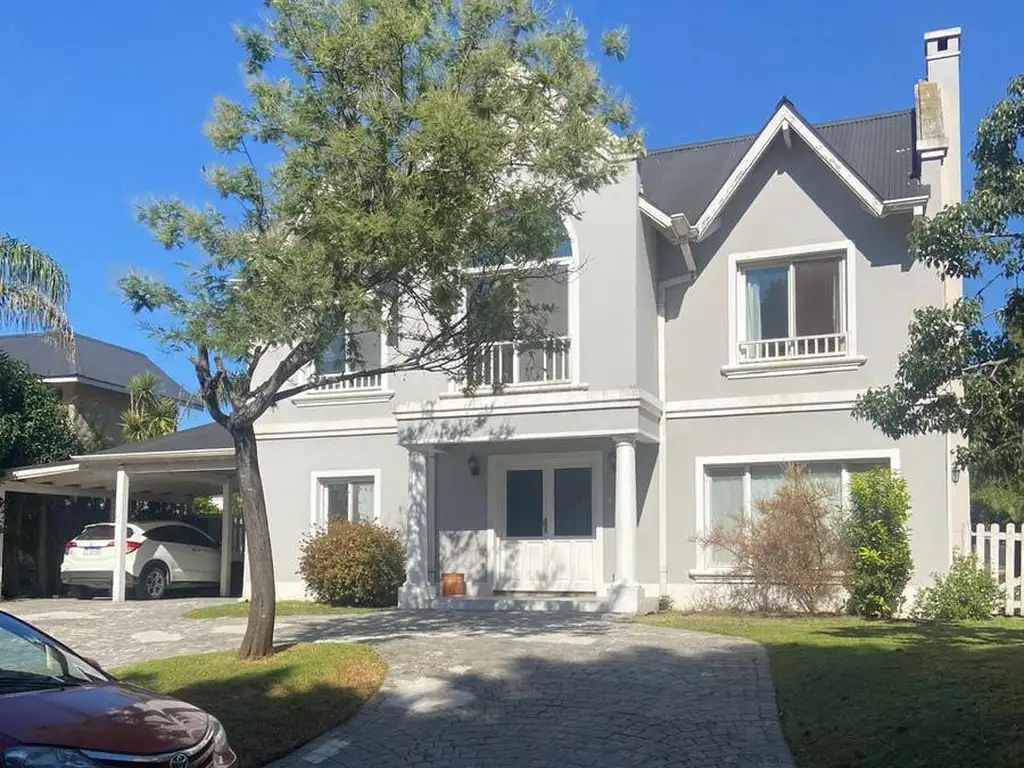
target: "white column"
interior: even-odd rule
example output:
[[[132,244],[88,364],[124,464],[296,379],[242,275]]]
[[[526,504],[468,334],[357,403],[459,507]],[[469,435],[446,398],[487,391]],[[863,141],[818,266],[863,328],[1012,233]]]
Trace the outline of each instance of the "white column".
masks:
[[[232,503],[232,483],[230,479],[224,481],[222,488],[221,552],[220,561],[220,575],[219,593],[221,597],[227,597],[230,593],[231,566],[233,557],[233,526]]]
[[[635,613],[642,609],[643,597],[642,592],[636,581],[636,537],[637,517],[636,456],[635,442],[631,437],[615,440],[615,577],[610,596],[610,607],[614,612]]]
[[[4,531],[6,523],[6,490],[0,487],[0,601],[4,600],[2,592],[3,586],[3,566],[4,544]]]
[[[434,594],[428,576],[429,539],[427,464],[426,453],[409,450],[408,481],[408,495],[406,507],[405,532],[407,568],[406,581],[399,593],[399,606],[404,609],[429,608]]]
[[[112,602],[117,603],[124,602],[125,598],[126,544],[130,485],[129,476],[122,466],[117,469],[114,517],[115,534],[114,538],[115,560],[112,576]]]

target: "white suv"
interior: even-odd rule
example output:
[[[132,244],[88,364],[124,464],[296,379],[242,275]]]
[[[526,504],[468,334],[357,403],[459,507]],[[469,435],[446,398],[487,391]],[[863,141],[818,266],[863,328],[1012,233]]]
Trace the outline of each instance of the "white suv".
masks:
[[[214,585],[219,583],[220,563],[220,548],[207,534],[192,526],[176,522],[136,522],[128,524],[126,544],[126,583],[140,599],[161,599],[170,588]],[[85,527],[81,533],[66,544],[61,569],[61,581],[76,598],[88,598],[98,591],[110,591],[116,558],[114,548],[114,525],[110,523],[96,523]]]

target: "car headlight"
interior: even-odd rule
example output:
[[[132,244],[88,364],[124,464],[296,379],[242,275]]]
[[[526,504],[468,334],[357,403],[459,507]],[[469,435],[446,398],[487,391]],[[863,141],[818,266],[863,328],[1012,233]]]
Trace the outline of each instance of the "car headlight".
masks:
[[[214,757],[214,765],[219,768],[223,766],[230,766],[235,762],[236,758],[235,754],[231,748],[228,741],[226,732],[219,720],[211,715],[210,718],[210,730],[212,734],[211,738]]]
[[[1,763],[7,768],[98,768],[98,764],[78,750],[39,746],[18,746],[7,749],[3,754]]]

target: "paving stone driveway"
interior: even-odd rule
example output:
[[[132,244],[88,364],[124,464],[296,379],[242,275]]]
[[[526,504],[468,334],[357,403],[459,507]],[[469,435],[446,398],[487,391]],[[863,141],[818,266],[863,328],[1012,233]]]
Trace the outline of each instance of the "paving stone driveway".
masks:
[[[282,617],[277,624],[277,641],[371,642],[389,662],[389,676],[380,693],[354,719],[276,764],[275,768],[410,766],[661,766],[790,768],[793,764],[779,729],[766,655],[758,645],[743,640],[646,626],[586,615],[394,613],[338,617]],[[42,601],[4,604],[4,608],[22,616],[104,665],[234,646],[245,627],[242,619],[190,621],[181,618],[185,610],[214,600],[177,600],[116,606],[104,602]]]

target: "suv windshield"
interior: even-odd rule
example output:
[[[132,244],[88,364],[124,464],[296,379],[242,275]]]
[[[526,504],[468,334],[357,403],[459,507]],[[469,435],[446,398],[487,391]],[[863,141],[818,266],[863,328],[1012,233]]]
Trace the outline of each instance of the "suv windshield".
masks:
[[[77,656],[34,628],[6,614],[0,613],[0,695],[35,690],[83,685],[109,681],[108,677],[94,665]]]

